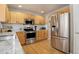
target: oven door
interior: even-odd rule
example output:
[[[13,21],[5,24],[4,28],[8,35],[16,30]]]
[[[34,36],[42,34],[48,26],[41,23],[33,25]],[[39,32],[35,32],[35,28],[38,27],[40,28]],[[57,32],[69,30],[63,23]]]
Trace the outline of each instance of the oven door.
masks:
[[[26,35],[28,40],[30,38],[35,38],[36,37],[36,33],[34,32],[28,32]]]

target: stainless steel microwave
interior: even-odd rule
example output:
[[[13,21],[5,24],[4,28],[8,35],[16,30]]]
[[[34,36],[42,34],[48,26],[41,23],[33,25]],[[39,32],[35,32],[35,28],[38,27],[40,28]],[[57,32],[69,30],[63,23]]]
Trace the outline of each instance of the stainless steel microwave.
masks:
[[[25,24],[29,24],[30,25],[34,24],[33,20],[27,20],[26,19]]]

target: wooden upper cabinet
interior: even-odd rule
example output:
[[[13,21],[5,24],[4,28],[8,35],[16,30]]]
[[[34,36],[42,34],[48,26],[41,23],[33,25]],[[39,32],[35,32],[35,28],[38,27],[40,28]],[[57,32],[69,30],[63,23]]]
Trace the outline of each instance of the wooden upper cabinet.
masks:
[[[17,18],[16,16],[17,19],[15,20],[19,23],[24,23],[25,15],[24,13],[17,12],[16,14]]]
[[[6,22],[6,10],[7,6],[4,4],[0,4],[0,22]]]
[[[24,13],[16,12],[10,11],[11,19],[10,23],[11,22],[12,23],[24,23],[25,15]]]
[[[0,22],[4,22],[8,23],[10,19],[10,13],[7,5],[5,4],[0,4]]]
[[[28,13],[24,15],[26,16],[24,18],[26,19],[23,21],[30,20],[28,19],[34,20],[34,15]]]
[[[26,13],[19,12],[11,11],[10,10],[11,19],[11,23],[24,23],[25,19],[29,20],[27,19],[30,19],[28,18],[33,19],[33,15]]]
[[[10,22],[13,23],[24,23],[25,19],[26,20],[32,19],[34,22],[34,24],[39,25],[44,25],[46,22],[45,18],[42,16],[35,16],[29,13],[24,13],[12,11],[10,11],[11,18]]]
[[[67,13],[65,12],[70,13],[70,8],[69,7],[65,7],[61,9],[57,12],[60,14]]]
[[[43,16],[34,16],[35,24],[41,25],[45,24],[45,20]]]
[[[10,14],[8,6],[7,5],[6,12],[6,22],[9,23],[10,23]]]
[[[13,12],[10,11],[11,18],[10,23],[16,23],[17,17],[16,18],[16,14],[17,13]]]

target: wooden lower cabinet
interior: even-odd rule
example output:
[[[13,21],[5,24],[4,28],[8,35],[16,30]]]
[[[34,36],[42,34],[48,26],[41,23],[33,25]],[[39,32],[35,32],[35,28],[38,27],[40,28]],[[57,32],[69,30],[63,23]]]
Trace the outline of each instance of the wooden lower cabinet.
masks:
[[[48,30],[40,30],[36,32],[36,41],[40,41],[43,40],[48,39]],[[26,45],[28,41],[27,40],[26,36],[24,32],[16,32],[16,33],[21,44],[22,45]]]
[[[48,39],[48,31],[46,30],[40,30],[36,32],[36,41],[45,40],[43,39]]]
[[[16,32],[16,33],[21,44],[21,45],[25,45],[26,43],[26,37],[24,32]]]

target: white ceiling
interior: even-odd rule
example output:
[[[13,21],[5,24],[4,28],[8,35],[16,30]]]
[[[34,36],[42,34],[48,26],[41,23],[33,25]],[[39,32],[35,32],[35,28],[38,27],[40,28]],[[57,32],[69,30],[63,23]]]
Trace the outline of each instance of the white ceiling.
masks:
[[[68,5],[69,4],[10,4],[8,5],[10,9],[12,9],[23,10],[32,12],[36,13],[41,14],[41,10],[42,11],[46,12],[44,14],[48,13],[55,10]],[[21,9],[20,7],[19,9],[18,5],[22,5]]]

